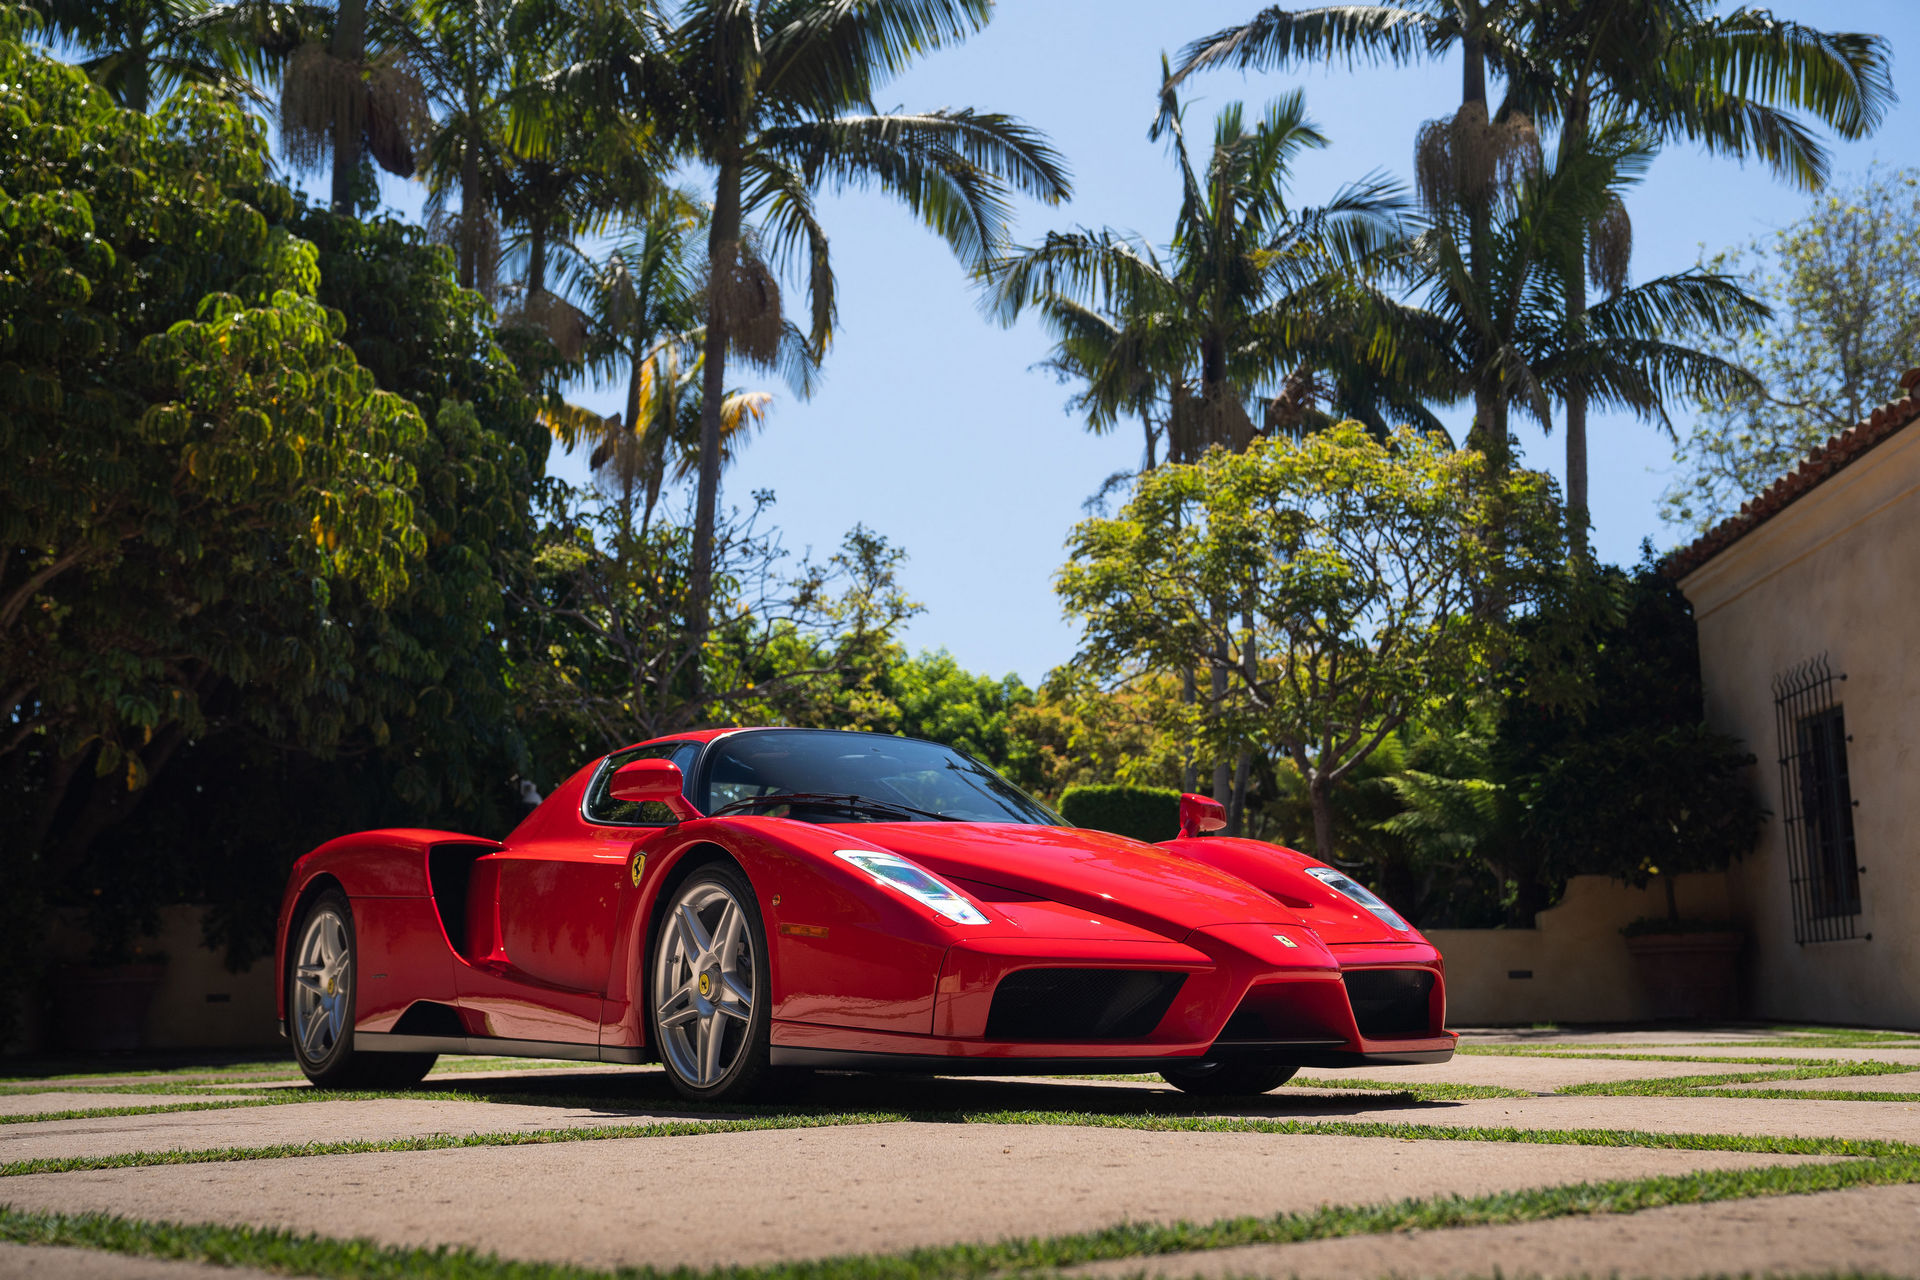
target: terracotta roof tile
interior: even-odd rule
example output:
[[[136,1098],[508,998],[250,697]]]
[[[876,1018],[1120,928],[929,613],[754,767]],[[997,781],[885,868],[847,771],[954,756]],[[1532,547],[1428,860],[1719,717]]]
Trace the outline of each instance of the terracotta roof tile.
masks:
[[[1662,563],[1669,576],[1676,580],[1696,570],[1739,539],[1920,416],[1920,367],[1907,371],[1899,381],[1909,395],[1875,409],[1868,418],[1809,450],[1795,468],[1742,504],[1738,514],[1713,527],[1695,541],[1669,554]]]

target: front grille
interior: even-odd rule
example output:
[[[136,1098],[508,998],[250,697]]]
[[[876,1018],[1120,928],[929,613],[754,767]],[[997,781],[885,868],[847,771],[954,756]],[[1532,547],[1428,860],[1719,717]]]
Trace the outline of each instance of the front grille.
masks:
[[[1425,1035],[1430,1031],[1430,1000],[1435,974],[1425,969],[1362,969],[1345,972],[1344,979],[1359,1032],[1367,1038],[1389,1038]]]
[[[1003,979],[996,988],[987,1023],[986,1039],[1004,1041],[1042,1041],[1128,1039],[1148,1036],[1166,1013],[1186,977],[1180,973],[1100,969],[1030,969],[1016,972]]]

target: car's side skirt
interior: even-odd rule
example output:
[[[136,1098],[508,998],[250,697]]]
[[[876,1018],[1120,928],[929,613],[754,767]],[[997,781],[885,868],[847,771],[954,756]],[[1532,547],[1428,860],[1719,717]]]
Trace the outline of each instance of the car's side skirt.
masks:
[[[420,1035],[356,1032],[352,1046],[356,1051],[379,1052],[477,1054],[510,1057],[525,1057],[637,1064],[648,1060],[648,1052],[639,1048],[476,1036]]]

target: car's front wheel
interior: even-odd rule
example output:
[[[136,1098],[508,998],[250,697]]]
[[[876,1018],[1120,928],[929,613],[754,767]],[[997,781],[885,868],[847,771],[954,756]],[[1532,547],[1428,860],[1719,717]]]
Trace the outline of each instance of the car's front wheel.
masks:
[[[1297,1073],[1299,1067],[1238,1061],[1198,1063],[1190,1066],[1170,1067],[1161,1072],[1162,1078],[1179,1090],[1199,1096],[1217,1097],[1255,1095],[1265,1093],[1287,1082]]]
[[[354,1047],[354,1020],[357,979],[357,950],[350,905],[339,889],[329,889],[311,899],[296,926],[287,976],[289,1029],[299,1067],[312,1083],[323,1088],[399,1088],[420,1082],[437,1058],[433,1053],[358,1053]]]
[[[673,891],[659,918],[651,951],[650,1000],[652,1038],[672,1084],[684,1097],[706,1101],[735,1101],[754,1095],[769,1079],[770,1037],[769,960],[765,933],[753,890],[743,874],[730,865],[715,864],[698,869]]]

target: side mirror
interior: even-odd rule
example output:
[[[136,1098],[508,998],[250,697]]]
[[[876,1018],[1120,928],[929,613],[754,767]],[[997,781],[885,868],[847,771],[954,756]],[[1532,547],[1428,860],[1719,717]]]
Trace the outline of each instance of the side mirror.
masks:
[[[1182,793],[1179,804],[1179,833],[1181,838],[1188,838],[1223,829],[1227,825],[1226,811],[1220,803],[1208,797],[1191,793]]]
[[[609,794],[616,800],[634,803],[662,803],[674,813],[676,821],[685,821],[704,816],[684,795],[684,778],[678,766],[669,760],[656,758],[631,761],[617,770],[609,784]]]

